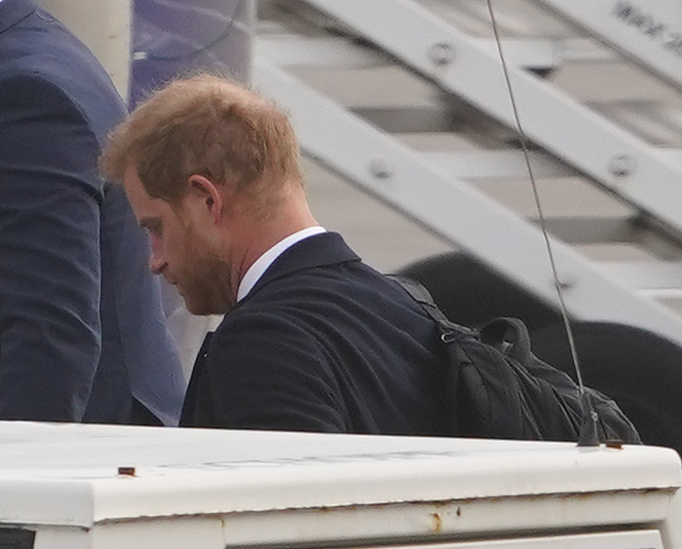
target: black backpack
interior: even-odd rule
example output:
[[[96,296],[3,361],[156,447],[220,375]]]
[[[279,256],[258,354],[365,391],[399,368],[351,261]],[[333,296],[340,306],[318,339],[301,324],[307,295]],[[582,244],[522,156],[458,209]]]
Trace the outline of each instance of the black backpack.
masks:
[[[456,324],[448,320],[436,305],[428,291],[420,283],[407,278],[393,275],[389,277],[406,290],[438,325],[442,340],[446,345],[448,361],[442,398],[443,404],[437,434],[446,436],[557,441],[577,441],[583,445],[595,445],[601,442],[618,441],[632,443],[641,443],[637,430],[613,401],[598,391],[586,388],[581,392],[577,384],[566,374],[541,361],[531,353],[528,329],[521,320],[513,318],[496,318],[477,331]]]

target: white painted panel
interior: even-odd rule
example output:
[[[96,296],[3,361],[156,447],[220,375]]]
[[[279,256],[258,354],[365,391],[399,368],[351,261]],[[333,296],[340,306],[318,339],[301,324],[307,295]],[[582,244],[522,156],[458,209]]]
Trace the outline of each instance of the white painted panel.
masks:
[[[91,549],[224,549],[225,545],[221,529],[222,525],[220,517],[200,517],[179,517],[168,519],[150,519],[131,522],[114,522],[96,526],[90,531]]]
[[[92,549],[91,540],[88,530],[78,527],[62,527],[42,526],[36,529],[36,537],[34,543],[34,549]]]

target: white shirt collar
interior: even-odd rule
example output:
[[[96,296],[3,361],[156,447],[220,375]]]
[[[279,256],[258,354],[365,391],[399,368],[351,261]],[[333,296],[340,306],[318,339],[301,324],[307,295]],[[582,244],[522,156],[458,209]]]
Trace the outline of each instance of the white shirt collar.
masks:
[[[249,268],[240,282],[238,289],[237,298],[238,302],[245,298],[258,281],[270,266],[282,253],[295,244],[314,235],[326,232],[325,228],[318,226],[304,229],[290,235],[273,246],[259,257]]]

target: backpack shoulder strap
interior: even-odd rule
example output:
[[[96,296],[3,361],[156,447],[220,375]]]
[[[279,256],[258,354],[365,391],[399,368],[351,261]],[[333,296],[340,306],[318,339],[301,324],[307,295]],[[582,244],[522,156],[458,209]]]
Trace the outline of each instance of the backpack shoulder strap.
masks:
[[[437,325],[439,329],[441,339],[447,346],[450,357],[457,364],[470,364],[471,360],[459,344],[457,344],[458,335],[464,334],[473,337],[477,337],[477,333],[473,330],[457,324],[449,320],[436,304],[430,293],[422,284],[415,280],[403,276],[392,274],[387,275],[387,277],[395,282],[400,286],[420,305],[422,309]]]
[[[438,324],[442,331],[449,332],[452,324],[441,310],[437,306],[430,293],[422,284],[415,280],[395,274],[388,274],[387,277],[395,282],[403,288],[416,302],[420,304],[423,310]]]
[[[467,327],[455,323],[448,319],[446,315],[438,307],[430,293],[422,284],[415,280],[402,276],[393,274],[385,275],[385,276],[399,285],[419,304],[429,317],[430,317],[436,322],[440,329],[442,334],[449,334],[442,339],[447,343],[451,334],[458,333],[476,337],[478,332]]]

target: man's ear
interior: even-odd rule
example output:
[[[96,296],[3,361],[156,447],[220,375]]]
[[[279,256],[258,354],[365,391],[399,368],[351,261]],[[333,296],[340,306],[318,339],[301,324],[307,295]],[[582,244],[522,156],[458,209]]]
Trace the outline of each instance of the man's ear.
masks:
[[[187,181],[188,189],[188,195],[192,200],[193,206],[197,208],[202,214],[208,214],[213,218],[214,222],[218,222],[224,213],[224,199],[221,190],[209,179],[203,176],[194,174],[190,176]]]

